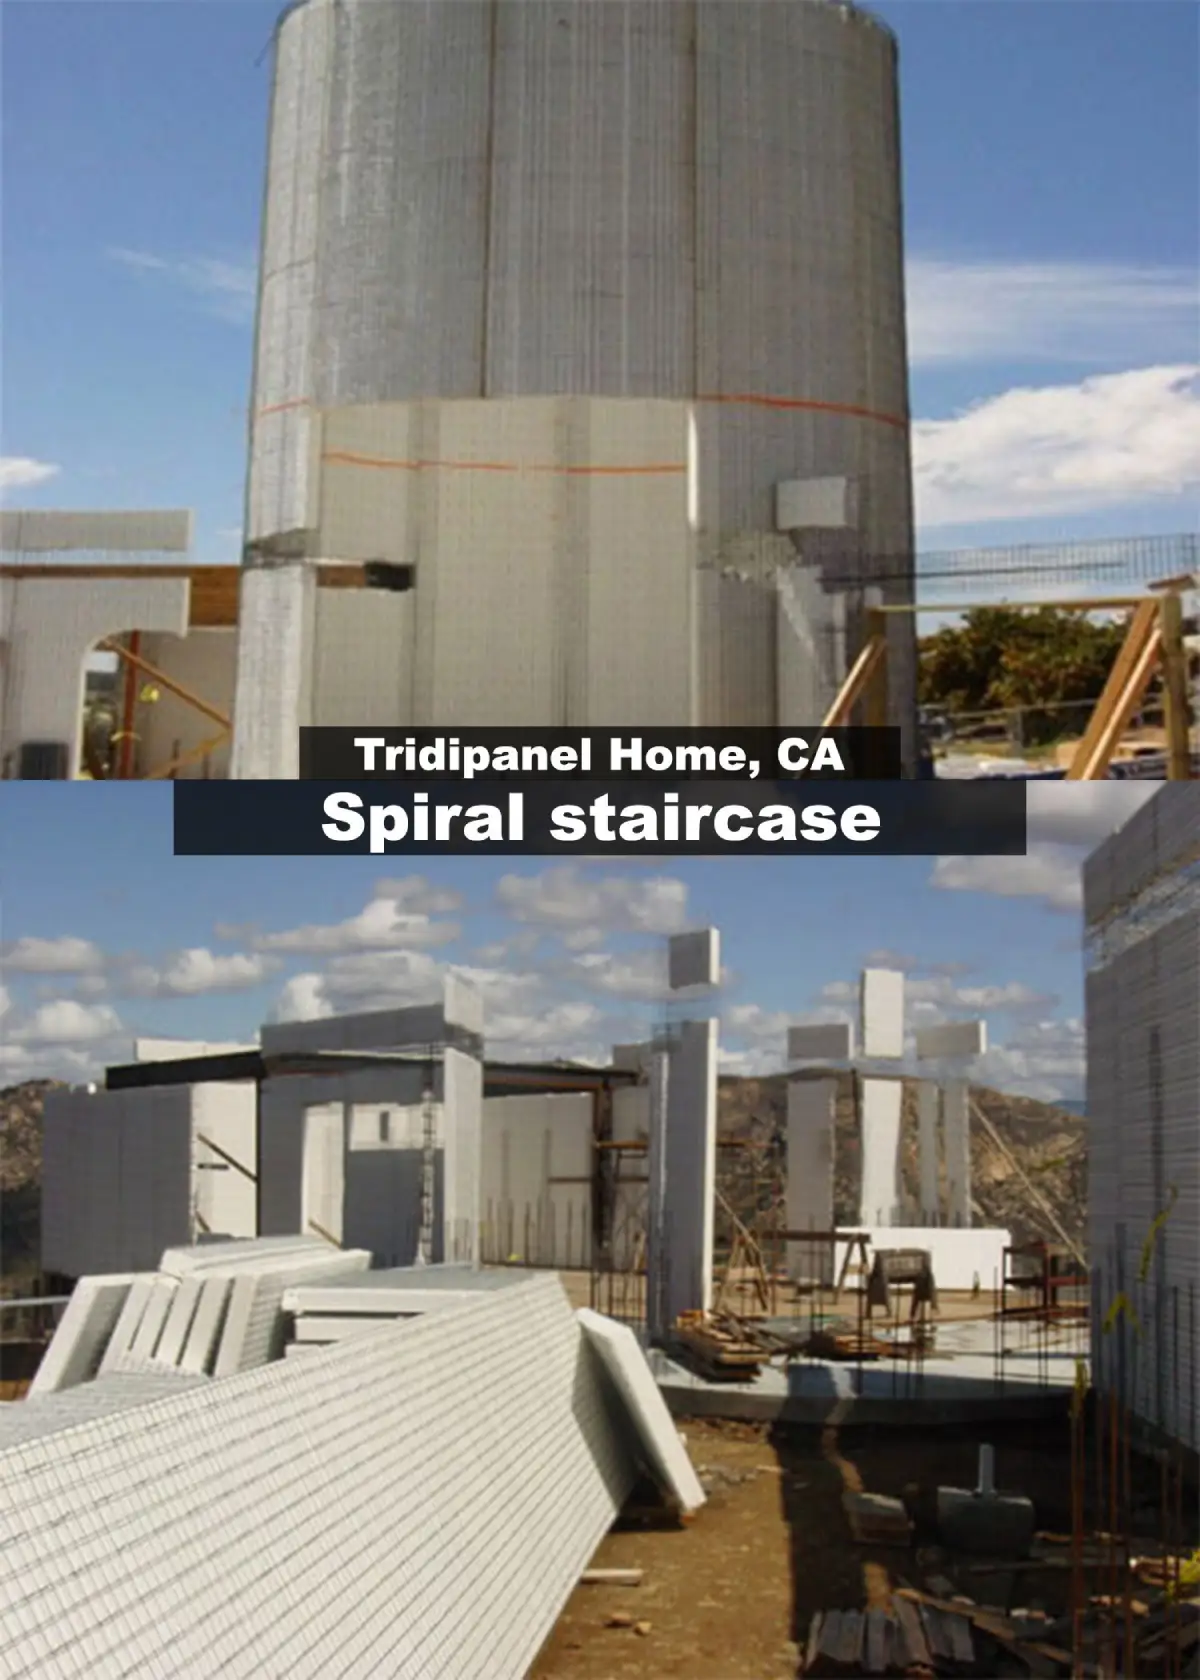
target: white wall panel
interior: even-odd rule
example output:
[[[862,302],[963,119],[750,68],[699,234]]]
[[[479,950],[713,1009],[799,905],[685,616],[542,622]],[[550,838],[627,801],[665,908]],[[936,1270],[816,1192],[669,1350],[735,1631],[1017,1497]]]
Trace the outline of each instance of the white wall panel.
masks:
[[[134,1281],[132,1274],[100,1277],[83,1277],[76,1285],[31,1383],[28,1394],[32,1398],[71,1388],[86,1382],[95,1375]]]
[[[900,1169],[899,1154],[903,1088],[901,1080],[868,1079],[860,1081],[861,1182],[859,1224],[866,1227],[890,1224],[898,1218],[900,1197]]]
[[[244,1239],[257,1236],[256,1087],[250,1081],[206,1083],[193,1087],[192,1108],[194,1163],[194,1209],[200,1234],[209,1233]]]
[[[591,1263],[591,1233],[593,1152],[593,1102],[590,1094],[538,1094],[486,1099],[483,1104],[482,1163],[483,1262],[505,1263],[515,1254],[531,1265],[582,1269]]]
[[[834,1227],[834,1124],[838,1083],[834,1080],[792,1079],[787,1086],[786,1133],[786,1229],[831,1232]],[[787,1244],[788,1275],[831,1282],[832,1246],[791,1243]]]
[[[970,1093],[968,1081],[951,1079],[945,1083],[942,1090],[943,1139],[946,1173],[947,1219],[953,1225],[966,1227],[972,1223],[971,1182]]]
[[[185,636],[153,634],[141,636],[140,655],[166,676],[229,718],[234,710],[237,655],[237,629],[231,628],[190,628]],[[155,701],[138,704],[134,716],[137,773],[144,777],[195,751],[220,734],[219,724],[167,688],[158,687]],[[178,766],[174,779],[225,779],[229,773],[231,742],[228,736],[205,755]],[[133,679],[140,691],[144,679],[135,672]]]

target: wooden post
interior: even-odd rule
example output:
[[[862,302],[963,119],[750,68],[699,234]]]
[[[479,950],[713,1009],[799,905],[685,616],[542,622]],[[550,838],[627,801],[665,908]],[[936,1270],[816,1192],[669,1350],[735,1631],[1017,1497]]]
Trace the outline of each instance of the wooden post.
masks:
[[[1145,692],[1161,648],[1158,600],[1145,599],[1137,607],[1131,620],[1126,638],[1066,775],[1067,780],[1103,779],[1119,742]]]
[[[869,728],[885,728],[888,722],[889,698],[887,643],[888,622],[886,614],[877,607],[867,609],[865,620],[868,644],[880,648],[880,654],[870,672],[867,683],[864,708],[864,725]]]
[[[1190,709],[1186,656],[1184,645],[1182,601],[1178,593],[1172,591],[1162,596],[1159,605],[1159,626],[1163,680],[1163,696],[1167,742],[1167,779],[1191,780]]]

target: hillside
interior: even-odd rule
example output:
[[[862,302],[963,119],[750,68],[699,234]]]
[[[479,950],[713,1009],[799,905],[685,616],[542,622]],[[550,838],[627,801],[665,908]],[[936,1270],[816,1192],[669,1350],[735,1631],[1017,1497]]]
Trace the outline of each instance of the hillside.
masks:
[[[31,1270],[37,1270],[42,1144],[41,1118],[45,1093],[58,1087],[54,1081],[36,1081],[0,1090],[0,1291],[6,1292],[23,1285]]]
[[[1041,1238],[1061,1243],[1059,1227],[1083,1249],[1086,1241],[1086,1122],[1081,1116],[1031,1099],[1008,1096],[985,1087],[972,1087],[971,1132],[973,1197],[979,1222],[1009,1229],[1017,1242]],[[786,1075],[758,1079],[724,1078],[720,1081],[719,1122],[722,1136],[743,1139],[757,1147],[744,1153],[722,1152],[721,1183],[741,1217],[764,1211],[778,1193],[786,1104]],[[859,1148],[853,1113],[852,1075],[839,1077],[835,1171],[835,1214],[837,1225],[848,1226],[858,1222]],[[906,1200],[915,1204],[918,1191],[916,1085],[906,1080],[901,1139],[903,1188]]]

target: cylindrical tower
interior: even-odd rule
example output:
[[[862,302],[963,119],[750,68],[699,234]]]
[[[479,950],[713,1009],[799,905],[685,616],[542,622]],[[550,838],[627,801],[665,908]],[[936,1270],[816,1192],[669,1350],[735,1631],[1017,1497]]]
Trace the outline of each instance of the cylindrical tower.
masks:
[[[839,590],[875,576],[901,600],[911,588],[910,481],[895,42],[885,28],[851,6],[819,0],[307,0],[284,15],[278,31],[256,347],[247,520],[247,565],[316,559],[389,559],[417,567],[395,715],[354,722],[603,724],[629,721],[613,691],[631,686],[605,649],[616,638],[661,667],[659,713],[637,723],[820,721],[781,716],[798,692],[818,706],[838,677]],[[892,714],[907,727],[912,706],[911,624],[897,619],[892,652]],[[482,684],[468,675],[506,639],[520,650],[522,675]],[[309,695],[315,721],[330,721],[329,682]],[[519,480],[508,501],[487,502],[504,470]],[[782,572],[792,575],[786,612],[777,589]],[[656,705],[645,682],[629,704]],[[239,694],[255,679],[243,657]]]

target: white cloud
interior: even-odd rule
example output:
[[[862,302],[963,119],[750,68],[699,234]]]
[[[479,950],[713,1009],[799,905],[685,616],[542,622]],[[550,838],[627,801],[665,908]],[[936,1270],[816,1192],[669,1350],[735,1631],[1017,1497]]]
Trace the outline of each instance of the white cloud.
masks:
[[[1082,904],[1080,857],[1075,848],[1030,844],[1026,857],[947,856],[936,859],[930,881],[931,886],[949,891],[982,893],[1005,898],[1036,898],[1056,912],[1068,913],[1077,912]]]
[[[333,1008],[325,994],[323,980],[320,974],[307,972],[290,977],[283,987],[272,1014],[272,1020],[276,1022],[308,1021],[325,1018],[333,1013]]]
[[[1130,819],[1158,790],[1158,784],[1129,782],[1084,784],[1067,787],[1060,783],[1030,784],[1027,790],[1027,832],[1031,841],[1077,846],[1091,850]]]
[[[1015,1095],[1050,1103],[1075,1100],[1082,1095],[1086,1065],[1084,1025],[1079,1019],[1030,1021],[1017,1028],[1002,1044],[993,1045],[972,1071],[975,1082]]]
[[[1174,359],[1192,352],[1196,337],[1196,276],[1190,269],[1103,264],[960,261],[915,256],[907,266],[906,282],[909,349],[914,366],[998,362],[1053,362],[1091,365]]]
[[[137,995],[165,997],[186,997],[218,992],[233,992],[251,989],[264,981],[278,966],[277,961],[263,955],[246,953],[218,954],[204,948],[192,948],[173,953],[161,965],[139,964],[129,969],[125,976],[125,989]]]
[[[8,1031],[11,1041],[18,1045],[67,1046],[114,1038],[122,1032],[122,1023],[114,1011],[106,1006],[89,1006],[72,999],[59,999],[42,1004],[32,1012],[28,1019]]]
[[[1078,913],[1082,905],[1082,865],[1087,853],[1130,818],[1157,790],[1156,784],[1124,784],[1066,785],[1056,784],[1030,784],[1027,796],[1027,854],[1023,857],[984,857],[942,856],[935,861],[929,884],[942,890],[983,893],[1006,898],[1033,898],[1060,913]]]
[[[40,938],[30,936],[0,946],[0,966],[11,972],[63,975],[94,973],[105,965],[103,956],[98,947],[88,940],[67,936],[56,938]]]
[[[1161,365],[1088,378],[1077,384],[1013,389],[982,401],[951,419],[917,421],[912,429],[917,523],[922,527],[1073,514],[1186,495],[1200,487],[1200,365]]]
[[[146,279],[158,278],[182,287],[203,300],[209,313],[237,325],[247,324],[253,317],[257,286],[257,270],[253,262],[198,256],[170,259],[146,251],[118,247],[108,250],[109,259],[134,274]]]
[[[573,959],[567,971],[575,983],[595,991],[628,1001],[652,1002],[663,1001],[668,997],[666,951],[651,949],[618,954],[606,951],[587,952]]]
[[[57,476],[61,470],[58,465],[26,457],[0,456],[0,493],[15,489],[26,489],[35,487]]]
[[[628,930],[662,935],[676,932],[683,928],[687,904],[687,884],[665,875],[642,879],[622,876],[594,877],[575,865],[555,866],[533,876],[504,875],[496,886],[496,899],[499,907],[516,920],[563,929]]]
[[[421,876],[377,882],[374,896],[361,913],[335,924],[312,924],[272,933],[261,933],[254,929],[219,924],[216,931],[219,938],[244,940],[256,950],[308,955],[438,946],[455,940],[461,929],[454,923],[433,921],[434,914],[458,909],[463,901],[460,894],[435,887]]]

